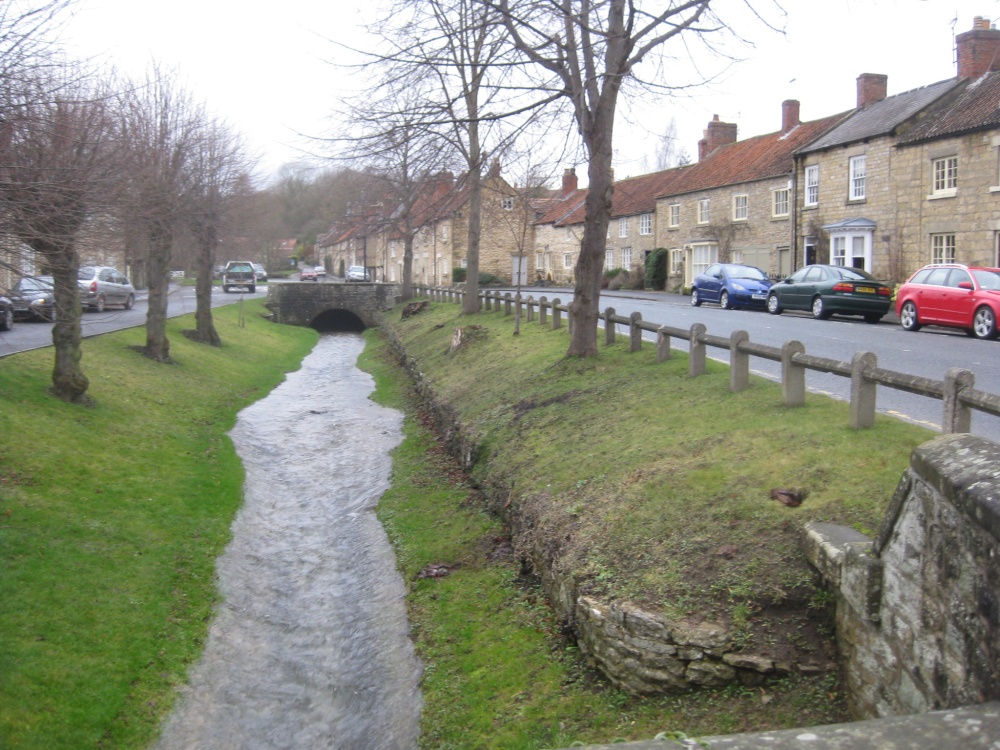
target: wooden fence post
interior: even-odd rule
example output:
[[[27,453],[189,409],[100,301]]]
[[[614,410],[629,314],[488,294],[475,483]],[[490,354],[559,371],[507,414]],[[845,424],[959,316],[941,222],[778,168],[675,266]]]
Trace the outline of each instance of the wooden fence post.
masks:
[[[782,394],[784,405],[791,407],[803,406],[805,402],[805,367],[795,364],[792,358],[796,353],[805,353],[805,347],[801,342],[793,340],[783,344],[781,357],[782,371]]]
[[[547,324],[547,296],[541,296],[539,300],[539,324],[543,326]]]
[[[614,344],[616,339],[616,325],[611,321],[615,314],[615,308],[611,307],[607,307],[605,311],[605,342],[606,346],[610,346]]]
[[[697,323],[692,325],[690,329],[689,346],[689,376],[696,377],[705,374],[706,370],[706,345],[698,339],[707,332],[705,324]]]
[[[528,295],[526,303],[526,322],[530,323],[534,321],[534,313],[535,301],[532,295]]]
[[[877,366],[877,359],[875,354],[870,352],[858,352],[853,355],[851,366],[851,389],[849,419],[849,424],[852,429],[865,429],[870,428],[874,425],[877,390],[877,384],[865,378],[866,371]]]
[[[504,296],[504,317],[510,316],[512,311],[512,296],[508,291]]]
[[[943,434],[971,432],[971,409],[962,404],[958,398],[961,391],[974,386],[975,377],[973,372],[960,368],[949,368],[945,375],[943,383],[943,392],[944,414],[942,428]]]
[[[657,349],[657,362],[661,363],[671,358],[671,343],[669,334],[666,331],[666,326],[661,326],[657,332],[657,339],[656,343]]]
[[[491,306],[492,302],[491,301],[491,297],[489,293],[484,294],[484,310],[489,313],[492,309]]]
[[[641,313],[636,311],[630,315],[630,353],[641,351],[642,334],[642,330],[640,326],[642,319]]]
[[[736,393],[749,388],[749,375],[750,357],[748,353],[739,351],[740,343],[749,341],[749,333],[740,329],[731,333],[729,346],[730,352],[730,390]]]
[[[551,326],[552,330],[556,330],[560,328],[562,324],[561,319],[561,310],[558,308],[561,303],[560,298],[555,298],[552,303],[552,322]]]

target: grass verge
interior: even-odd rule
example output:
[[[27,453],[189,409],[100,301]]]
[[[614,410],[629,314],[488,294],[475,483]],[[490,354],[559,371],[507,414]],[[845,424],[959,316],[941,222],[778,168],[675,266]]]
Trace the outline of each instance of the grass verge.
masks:
[[[847,405],[812,395],[803,409],[784,409],[777,384],[756,378],[746,393],[729,393],[727,367],[711,361],[707,376],[689,379],[685,355],[657,365],[651,348],[629,355],[626,342],[606,349],[594,361],[565,360],[566,334],[526,324],[514,338],[512,320],[489,314],[460,317],[457,305],[432,304],[429,312],[391,323],[441,398],[452,404],[486,449],[472,476],[480,487],[514,486],[513,512],[528,513],[561,547],[560,565],[569,566],[581,589],[605,600],[627,599],[677,618],[710,618],[727,624],[745,649],[801,661],[829,659],[828,600],[798,549],[798,531],[808,519],[836,521],[870,532],[877,527],[913,447],[932,436],[927,430],[880,417],[874,430],[855,432],[847,427]],[[582,666],[534,587],[523,580],[501,526],[441,451],[410,405],[405,440],[395,456],[393,486],[378,510],[399,552],[401,569],[410,586],[410,609],[419,652],[426,662],[423,746],[430,748],[540,748],[647,738],[671,729],[699,735],[827,723],[846,718],[836,675],[788,677],[757,689],[738,687],[663,698],[637,699],[613,690]],[[379,397],[394,405],[408,403],[399,371],[371,353],[364,357],[379,383]],[[793,509],[769,499],[770,488],[793,487],[807,490],[806,502]],[[454,328],[481,325],[468,347],[448,353]],[[433,562],[452,568],[444,578],[421,578],[420,571]]]
[[[215,349],[189,341],[181,330],[193,327],[193,315],[171,319],[167,325],[174,365],[156,364],[129,348],[145,344],[145,329],[138,328],[83,340],[83,364],[95,403],[91,408],[68,405],[45,394],[51,378],[52,350],[39,350],[0,359],[0,712],[0,744],[5,748],[145,748],[157,731],[190,662],[199,655],[216,598],[213,563],[228,541],[231,521],[241,501],[243,471],[227,435],[239,410],[267,393],[297,366],[317,338],[312,329],[276,326],[262,318],[263,300],[246,301],[244,328],[239,304],[212,310],[224,346]]]

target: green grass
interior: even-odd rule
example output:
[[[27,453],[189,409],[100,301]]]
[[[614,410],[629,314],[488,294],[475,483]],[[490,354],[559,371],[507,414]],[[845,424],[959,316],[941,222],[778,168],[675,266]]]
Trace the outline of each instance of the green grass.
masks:
[[[180,331],[193,327],[193,316],[172,319],[167,326],[175,365],[155,364],[129,347],[144,345],[144,329],[134,329],[84,340],[82,365],[91,382],[92,407],[71,406],[46,395],[52,368],[51,349],[0,359],[0,709],[0,746],[10,748],[144,747],[155,735],[189,663],[199,655],[215,601],[214,562],[228,540],[230,523],[241,501],[243,471],[226,434],[240,408],[267,394],[316,342],[314,330],[276,326],[261,318],[262,301],[247,302],[246,328],[238,326],[238,305],[212,310],[224,346],[215,349],[188,341]]]
[[[522,323],[521,336],[512,336],[513,322],[494,313],[460,317],[457,305],[441,303],[410,319],[391,323],[441,398],[452,404],[486,449],[471,478],[489,494],[514,489],[509,506],[561,546],[559,561],[588,592],[605,600],[629,599],[673,618],[706,616],[728,624],[744,649],[782,659],[823,662],[831,658],[828,598],[799,550],[799,529],[808,520],[839,521],[869,533],[877,528],[912,448],[932,436],[927,430],[880,416],[873,431],[850,431],[846,404],[811,395],[802,409],[784,408],[778,385],[759,378],[742,394],[729,393],[727,367],[710,361],[707,376],[690,379],[684,354],[658,365],[651,345],[631,355],[624,341],[588,361],[566,360],[567,334]],[[698,735],[825,723],[847,718],[836,677],[790,678],[756,689],[739,687],[656,699],[630,698],[613,690],[583,667],[534,586],[520,577],[517,556],[494,555],[506,532],[486,508],[502,506],[508,497],[479,497],[455,470],[411,407],[405,440],[395,456],[393,487],[378,506],[411,589],[410,608],[419,652],[426,662],[423,746],[429,748],[542,748],[650,737],[672,729]],[[408,404],[398,371],[370,353],[364,359],[379,383],[379,397],[394,405]],[[800,508],[788,508],[768,498],[772,487],[803,487],[809,495]],[[473,344],[454,354],[447,353],[454,327],[484,325]],[[417,572],[432,561],[455,566],[448,578],[419,578]]]

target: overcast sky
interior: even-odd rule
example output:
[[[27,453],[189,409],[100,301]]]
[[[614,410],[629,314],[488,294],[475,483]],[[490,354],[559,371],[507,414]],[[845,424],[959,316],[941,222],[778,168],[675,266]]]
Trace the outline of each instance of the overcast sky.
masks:
[[[330,63],[339,54],[331,39],[359,44],[361,13],[357,0],[168,0],[79,0],[77,14],[65,27],[62,38],[71,56],[98,58],[133,72],[142,71],[151,59],[177,70],[185,85],[244,134],[262,158],[263,172],[272,172],[314,146],[298,135],[322,136],[327,132],[326,118],[352,84],[350,74]],[[738,125],[740,139],[776,131],[781,125],[781,103],[786,99],[799,99],[802,120],[816,119],[854,107],[857,76],[862,73],[886,73],[890,95],[955,76],[954,35],[971,29],[974,15],[1000,19],[999,0],[779,0],[788,17],[770,16],[785,27],[784,37],[758,26],[753,32],[754,47],[732,51],[745,59],[708,90],[651,106],[633,105],[616,126],[616,176],[644,173],[642,157],[653,153],[657,137],[673,117],[681,146],[695,159],[698,139],[713,114]]]

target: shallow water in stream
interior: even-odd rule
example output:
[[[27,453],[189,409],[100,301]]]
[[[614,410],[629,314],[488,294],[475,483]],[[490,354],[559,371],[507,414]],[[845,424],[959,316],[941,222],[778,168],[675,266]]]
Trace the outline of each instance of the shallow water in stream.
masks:
[[[269,395],[241,412],[231,435],[246,470],[245,502],[233,523],[233,539],[216,565],[221,597],[201,661],[193,668],[176,710],[167,721],[156,750],[215,750],[269,748],[304,750],[411,750],[416,747],[421,702],[418,685],[421,669],[409,639],[403,585],[389,541],[374,514],[375,504],[389,485],[390,451],[400,442],[402,415],[369,401],[374,380],[354,366],[365,342],[355,334],[324,334],[301,368]]]

